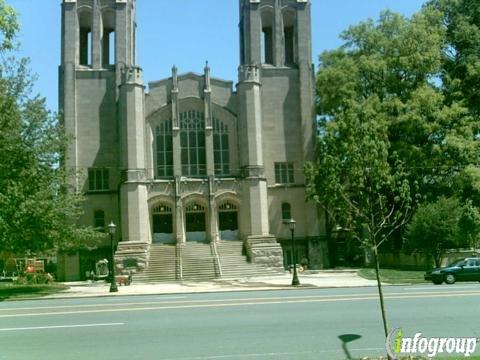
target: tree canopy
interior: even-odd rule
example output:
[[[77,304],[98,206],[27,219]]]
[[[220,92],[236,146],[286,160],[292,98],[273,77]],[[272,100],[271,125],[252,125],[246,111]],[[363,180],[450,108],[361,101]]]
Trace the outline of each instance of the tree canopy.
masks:
[[[410,18],[387,11],[383,12],[377,21],[369,20],[353,26],[342,33],[343,45],[336,49],[322,53],[317,78],[317,111],[319,118],[319,132],[315,161],[306,164],[307,198],[316,202],[327,214],[327,237],[331,232],[334,224],[351,232],[368,249],[373,249],[385,336],[388,332],[379,273],[378,248],[394,234],[401,235],[419,204],[423,202],[409,230],[410,239],[418,239],[421,243],[410,242],[415,249],[441,249],[458,238],[460,224],[476,239],[478,212],[468,197],[468,189],[478,189],[480,175],[478,168],[480,153],[480,122],[478,116],[480,76],[480,32],[478,28],[480,3],[474,4],[475,0],[432,0]],[[464,211],[460,199],[470,204],[469,211]],[[422,239],[421,233],[428,232],[428,240]],[[448,207],[456,204],[454,211]],[[432,211],[438,212],[438,217]]]
[[[459,224],[464,210],[461,204],[457,198],[450,198],[440,197],[437,201],[420,205],[408,226],[407,235],[407,247],[422,250],[434,259],[436,267],[440,266],[441,260],[446,250],[452,248],[467,244],[459,236]]]
[[[383,12],[377,21],[369,20],[351,27],[341,34],[343,45],[337,49],[321,53],[317,80],[317,107],[319,118],[319,133],[316,160],[306,166],[308,197],[324,207],[337,223],[373,223],[372,219],[380,217],[379,209],[393,209],[393,213],[383,211],[389,220],[396,219],[395,224],[404,223],[400,218],[410,216],[417,200],[431,202],[442,196],[451,196],[463,191],[463,201],[469,200],[468,189],[477,189],[480,176],[478,169],[480,153],[480,123],[475,106],[479,104],[461,93],[474,92],[471,84],[480,72],[467,69],[475,66],[480,48],[480,41],[462,41],[463,37],[469,37],[468,29],[474,28],[473,39],[478,31],[477,11],[480,7],[472,1],[436,0],[425,5],[421,11],[409,18],[387,11]],[[378,219],[377,224],[387,225]]]
[[[28,69],[28,59],[15,59],[15,35],[19,28],[14,10],[0,0],[0,73],[0,250],[20,254],[34,253],[79,245],[86,239],[95,237],[92,229],[77,227],[75,223],[79,216],[82,196],[69,187],[67,171],[60,165],[68,141],[57,117],[46,109],[45,100],[39,96],[31,97],[32,78]]]

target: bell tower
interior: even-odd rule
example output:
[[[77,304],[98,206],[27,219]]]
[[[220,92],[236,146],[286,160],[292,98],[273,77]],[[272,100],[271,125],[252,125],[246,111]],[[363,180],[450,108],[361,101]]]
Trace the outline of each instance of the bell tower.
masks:
[[[122,81],[122,74],[126,69],[135,65],[135,0],[63,0],[62,9],[61,64],[59,70],[60,87],[59,100],[59,107],[67,134],[71,135],[73,139],[67,155],[67,166],[86,175],[76,180],[77,190],[88,192],[93,190],[88,185],[86,176],[89,168],[105,168],[108,172],[108,178],[102,186],[92,186],[97,194],[103,191],[116,189],[119,179],[117,172],[119,159],[117,105],[119,98],[119,87]]]
[[[305,248],[309,248],[309,239],[318,238],[319,228],[315,206],[305,203],[305,181],[303,172],[304,162],[313,158],[315,131],[314,73],[312,62],[311,39],[311,0],[239,0],[240,15],[239,26],[240,54],[239,81],[238,85],[240,148],[245,150],[239,157],[246,176],[252,185],[246,192],[250,192],[251,224],[252,234],[267,233],[279,240],[288,238],[288,228],[282,222],[286,212],[281,209],[291,209],[289,216],[297,221],[296,235],[304,242]],[[264,223],[261,219],[268,219]]]
[[[112,220],[119,226],[119,239],[126,241],[148,242],[150,236],[145,229],[149,229],[148,218],[145,214],[147,203],[144,176],[145,163],[143,143],[144,129],[144,89],[141,69],[136,67],[136,0],[62,0],[61,63],[59,70],[60,87],[59,106],[66,133],[73,138],[67,151],[66,166],[77,174],[73,180],[76,190],[86,194],[84,214],[79,220],[81,225],[104,227]],[[143,204],[140,210],[128,204]],[[134,216],[124,210],[136,211]]]
[[[62,9],[62,65],[72,63],[79,69],[89,68],[93,70],[111,69],[113,65],[126,66],[135,66],[135,60],[136,25],[135,18],[136,0],[63,0]]]
[[[240,64],[263,64],[278,67],[297,65],[305,61],[311,64],[311,41],[310,0],[240,0],[240,22],[239,26],[240,36]]]

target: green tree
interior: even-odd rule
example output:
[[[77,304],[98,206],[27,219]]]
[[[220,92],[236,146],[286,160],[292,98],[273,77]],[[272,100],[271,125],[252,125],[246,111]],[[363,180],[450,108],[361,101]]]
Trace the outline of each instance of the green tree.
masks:
[[[0,0],[0,52],[3,52],[7,50],[11,50],[14,46],[14,42],[15,36],[19,28],[19,24],[17,19],[17,15],[15,11],[12,7],[5,3],[5,0]]]
[[[480,3],[476,0],[432,0],[427,3],[427,7],[438,9],[442,14],[442,21],[446,31],[446,36],[443,60],[443,66],[444,70],[441,77],[446,94],[450,102],[461,102],[466,104],[475,115],[480,115],[480,52],[479,48],[480,38]]]
[[[421,12],[408,19],[390,12],[383,12],[377,24],[371,20],[352,27],[341,35],[345,43],[338,49],[322,53],[320,60],[320,68],[317,76],[318,114],[327,119],[335,118],[337,112],[349,106],[353,101],[361,104],[372,96],[377,96],[381,104],[377,109],[388,124],[389,154],[395,154],[405,165],[411,181],[417,181],[422,195],[431,200],[443,195],[451,196],[453,181],[466,166],[479,163],[480,152],[478,138],[480,122],[471,112],[464,101],[451,101],[442,79],[445,69],[445,53],[447,45],[447,31],[444,24],[445,14],[433,6],[426,6]]]
[[[441,266],[441,260],[447,249],[459,247],[466,243],[459,235],[460,232],[459,223],[464,213],[464,209],[459,200],[454,197],[449,198],[441,197],[437,201],[420,205],[407,228],[407,232],[406,236],[408,249],[422,251],[433,258],[436,267]],[[463,220],[468,222],[468,219]]]
[[[480,123],[472,108],[474,100],[465,100],[460,90],[454,88],[453,71],[447,67],[447,56],[454,43],[445,4],[453,5],[473,2],[466,0],[433,0],[410,18],[387,11],[382,13],[378,21],[369,20],[351,27],[342,34],[343,45],[337,49],[321,53],[317,80],[317,110],[320,118],[316,160],[306,165],[307,197],[323,207],[327,215],[327,236],[335,224],[352,229],[365,246],[373,248],[375,256],[379,247],[392,235],[401,233],[414,211],[418,197],[431,202],[443,196],[452,197],[461,185],[465,190],[476,183],[466,184],[458,179],[474,179],[472,172],[464,173],[470,167],[480,163],[479,130]],[[383,299],[378,281],[383,315]],[[472,15],[470,23],[479,24]],[[477,50],[480,41],[472,41],[475,45]],[[384,315],[384,331],[388,331]],[[463,31],[463,36],[468,36],[468,31]],[[378,257],[376,263],[378,280]]]
[[[454,121],[445,122],[449,127],[446,133],[445,142],[448,146],[446,154],[452,161],[451,167],[455,167],[454,171],[462,178],[463,190],[478,188],[479,172],[473,167],[479,164],[480,148],[479,149],[480,130],[480,2],[473,0],[430,0],[424,9],[434,9],[442,14],[442,25],[445,30],[445,36],[442,54],[442,70],[439,77],[442,93],[446,104],[451,108],[461,109],[461,114],[454,117]],[[480,206],[480,202],[474,199],[475,206]],[[479,197],[476,192],[474,196]]]
[[[467,201],[462,210],[462,214],[459,221],[459,228],[457,238],[457,243],[476,249],[480,248],[480,212],[478,207],[474,206],[471,201]]]
[[[378,250],[381,245],[406,224],[414,209],[417,178],[410,170],[423,161],[431,161],[431,151],[437,151],[432,144],[426,154],[417,137],[419,133],[415,126],[424,127],[423,133],[428,133],[436,117],[428,112],[437,112],[437,107],[424,109],[424,105],[433,99],[442,104],[441,95],[430,79],[440,72],[443,32],[438,11],[430,10],[414,16],[411,20],[389,11],[382,13],[377,23],[371,20],[350,28],[341,35],[345,43],[339,49],[322,53],[320,57],[320,68],[317,76],[318,110],[320,117],[320,131],[315,162],[306,165],[307,187],[307,196],[324,208],[332,222],[353,230],[353,236],[360,240],[366,248],[373,251],[385,336],[388,330],[379,273]],[[398,129],[410,127],[408,136]]]
[[[69,188],[67,181],[68,175],[60,163],[68,142],[56,116],[46,110],[45,100],[39,97],[30,97],[32,79],[27,68],[28,60],[17,61],[9,50],[15,49],[14,37],[18,27],[13,9],[0,0],[0,53],[3,59],[0,66],[0,250],[20,254],[43,252],[62,248],[75,247],[96,236],[93,230],[88,228],[78,228],[75,223],[79,216],[82,196]]]
[[[360,241],[366,249],[373,251],[385,336],[387,336],[388,331],[379,272],[378,249],[386,240],[406,222],[412,210],[411,187],[400,162],[389,163],[388,133],[386,123],[376,109],[381,103],[375,96],[361,104],[350,104],[348,109],[336,114],[335,119],[325,123],[323,135],[318,139],[316,161],[306,165],[307,193],[309,197],[323,207],[336,224],[351,231],[354,238]]]

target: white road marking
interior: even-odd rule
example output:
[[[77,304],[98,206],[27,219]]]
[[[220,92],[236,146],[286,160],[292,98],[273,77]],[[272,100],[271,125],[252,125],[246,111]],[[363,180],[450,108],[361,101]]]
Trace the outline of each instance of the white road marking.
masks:
[[[156,301],[143,301],[119,303],[105,303],[49,306],[28,307],[8,308],[4,308],[0,309],[0,315],[2,312],[23,311],[27,310],[70,309],[107,308],[133,306],[151,306],[169,304],[176,304],[175,307],[184,304],[206,304],[210,305],[218,303],[221,305],[225,303],[231,303],[249,301],[259,302],[264,301],[277,303],[293,301],[298,302],[308,302],[308,300],[317,301],[334,301],[338,299],[348,298],[352,300],[358,299],[360,300],[371,297],[378,298],[377,292],[371,293],[349,294],[316,295],[298,296],[270,297],[260,297],[221,299],[201,299],[197,300],[193,299],[177,301],[166,301],[162,302]],[[443,292],[430,292],[402,293],[398,292],[394,293],[386,293],[385,296],[396,297],[394,296],[405,297],[413,295],[429,296],[432,295],[437,296],[439,295],[464,294],[464,291],[457,292],[451,291],[445,291]],[[480,288],[471,294],[480,294]],[[94,310],[93,312],[99,312]]]
[[[163,300],[180,299],[185,299],[189,297],[185,296],[158,296],[160,297],[155,297],[154,299],[159,300]]]
[[[35,316],[69,314],[112,312],[135,311],[148,310],[184,308],[218,307],[251,305],[320,302],[349,301],[364,300],[373,300],[378,299],[378,293],[364,293],[360,294],[346,294],[324,295],[300,296],[272,297],[246,298],[221,299],[179,300],[154,301],[138,302],[114,303],[69,305],[8,308],[0,309],[0,318],[9,317]],[[407,292],[388,293],[384,294],[385,299],[399,299],[437,297],[468,296],[476,296],[480,295],[480,289],[473,291],[447,291],[425,292]],[[35,313],[18,313],[22,311],[46,311]]]
[[[408,291],[425,290],[445,290],[445,287],[448,287],[449,289],[454,291],[458,289],[479,289],[480,287],[479,285],[463,286],[456,286],[446,285],[442,286],[440,285],[436,285],[438,286],[423,287],[419,287],[403,288],[404,291]]]
[[[158,296],[153,298],[155,300],[164,300],[181,299],[185,299],[189,297],[185,296]],[[104,301],[111,302],[117,302],[119,303],[125,300],[121,298],[105,298]]]
[[[264,299],[260,301],[257,299],[233,299],[237,302],[211,303],[197,303],[192,301],[188,302],[172,302],[172,305],[160,304],[148,306],[129,308],[88,309],[84,310],[76,310],[52,312],[28,313],[0,314],[0,318],[26,317],[39,316],[82,314],[126,312],[146,311],[159,310],[182,309],[203,308],[216,308],[242,306],[254,306],[278,304],[288,304],[311,303],[349,301],[372,300],[378,300],[378,295],[373,294],[369,295],[350,297],[332,297],[318,298],[301,297],[297,299],[293,298],[285,299]],[[392,296],[392,294],[385,294],[384,299],[409,299],[418,298],[425,299],[429,297],[454,297],[479,296],[480,292],[451,292],[447,293],[416,293],[408,294],[402,293]],[[145,304],[136,304],[140,306]]]
[[[32,327],[10,328],[0,328],[0,331],[15,331],[36,330],[44,330],[55,329],[76,328],[95,327],[116,326],[121,326],[126,324],[124,323],[106,323],[102,324],[90,324],[70,325],[48,326]]]
[[[307,355],[325,353],[337,353],[340,351],[337,349],[335,350],[313,350],[309,351],[289,352],[276,352],[260,353],[238,354],[234,354],[212,355],[176,358],[163,358],[160,360],[211,360],[218,359],[241,358],[253,358],[268,357],[277,358],[280,356],[288,356],[292,357],[295,356],[296,358],[300,355]],[[384,348],[360,348],[356,349],[350,349],[350,351],[381,351],[386,349]]]

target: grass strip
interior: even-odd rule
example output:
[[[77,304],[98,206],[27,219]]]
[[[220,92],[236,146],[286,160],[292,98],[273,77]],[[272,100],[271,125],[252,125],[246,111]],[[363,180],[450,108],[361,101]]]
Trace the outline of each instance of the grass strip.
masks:
[[[56,283],[49,284],[27,285],[19,285],[11,283],[0,283],[0,301],[13,300],[29,299],[41,297],[49,295],[63,291],[68,289],[68,286],[62,284]]]
[[[412,284],[423,283],[427,282],[423,278],[425,271],[412,271],[402,270],[384,269],[380,269],[380,278],[382,282],[392,284]],[[376,280],[375,270],[370,268],[363,268],[358,271],[358,275],[366,279],[372,280]]]

